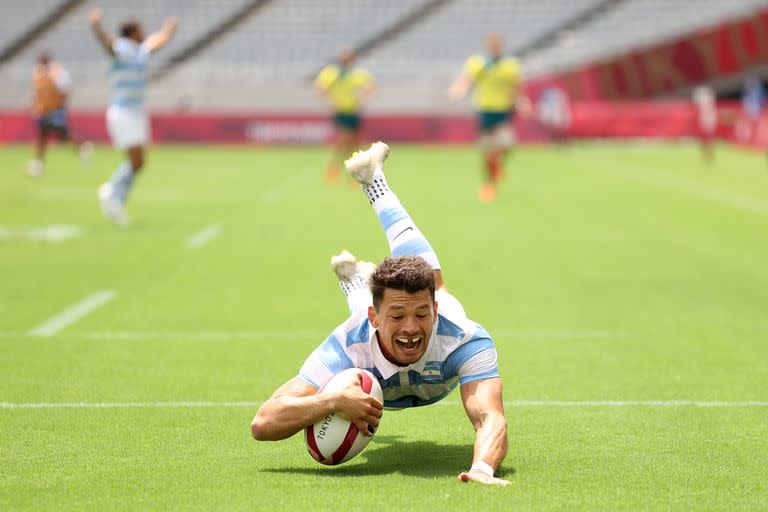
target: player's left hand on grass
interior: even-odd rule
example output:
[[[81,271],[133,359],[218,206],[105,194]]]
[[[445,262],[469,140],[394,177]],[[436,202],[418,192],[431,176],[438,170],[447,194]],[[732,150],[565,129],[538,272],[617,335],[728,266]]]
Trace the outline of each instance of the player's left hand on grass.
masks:
[[[462,472],[458,477],[459,481],[464,482],[476,482],[487,485],[493,485],[506,486],[511,485],[510,481],[495,477],[478,470],[472,470],[468,472]]]

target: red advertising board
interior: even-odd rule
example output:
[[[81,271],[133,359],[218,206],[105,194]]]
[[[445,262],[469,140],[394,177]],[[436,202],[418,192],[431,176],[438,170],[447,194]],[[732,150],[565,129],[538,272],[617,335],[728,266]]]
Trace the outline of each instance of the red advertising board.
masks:
[[[228,143],[261,145],[282,144],[323,144],[333,140],[334,128],[328,119],[322,116],[215,114],[160,114],[151,115],[152,134],[154,143]],[[587,137],[613,137],[650,136],[655,129],[661,136],[676,137],[690,135],[694,127],[691,107],[685,102],[676,102],[659,105],[649,102],[629,104],[609,104],[597,102],[572,105],[573,121],[571,128],[573,135]],[[363,138],[367,140],[384,140],[394,142],[433,143],[469,143],[476,139],[476,121],[471,115],[453,116],[403,115],[369,116],[364,123]],[[35,137],[35,126],[29,114],[22,112],[0,113],[0,142],[29,142]],[[103,114],[73,113],[70,117],[70,125],[77,138],[101,142],[109,141]],[[546,139],[546,131],[533,119],[515,119],[515,128],[521,141],[542,141]]]
[[[544,87],[556,85],[566,91],[571,99],[576,101],[585,100],[591,101],[648,98],[690,87],[699,83],[746,72],[757,66],[768,64],[768,8],[741,19],[731,21],[669,41],[640,49],[562,73],[533,80],[526,84],[526,90],[535,97]]]
[[[176,114],[161,113],[152,115],[152,133],[154,143],[210,143],[263,145],[286,144],[326,144],[334,138],[334,129],[329,120],[322,116],[312,116],[261,114]],[[686,101],[581,101],[570,104],[571,123],[567,132],[574,138],[666,138],[694,137],[698,134],[697,114],[692,104]],[[459,144],[473,142],[476,137],[476,125],[473,116],[404,115],[370,116],[365,120],[363,136],[365,140],[383,140],[394,142]],[[748,119],[737,102],[720,105],[721,119],[718,136],[738,143],[762,147],[768,147],[768,114],[756,119]],[[35,138],[35,124],[27,112],[0,112],[0,143],[29,142]],[[72,113],[70,120],[71,127],[77,138],[99,142],[109,142],[103,113]],[[519,139],[524,142],[546,141],[548,132],[534,119],[515,119],[515,126]]]

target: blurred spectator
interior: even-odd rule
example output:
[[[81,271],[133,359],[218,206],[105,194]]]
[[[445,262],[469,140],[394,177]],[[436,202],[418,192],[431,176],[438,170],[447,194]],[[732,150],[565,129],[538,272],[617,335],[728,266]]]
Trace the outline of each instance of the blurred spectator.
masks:
[[[568,95],[564,90],[556,86],[550,86],[542,90],[538,97],[537,108],[537,116],[539,121],[546,130],[550,141],[561,144],[567,142],[568,131],[570,127],[571,119]]]
[[[703,85],[695,88],[693,92],[693,101],[696,107],[698,120],[698,136],[703,157],[706,163],[710,163],[713,159],[713,143],[718,120],[715,94],[713,88],[707,85]]]

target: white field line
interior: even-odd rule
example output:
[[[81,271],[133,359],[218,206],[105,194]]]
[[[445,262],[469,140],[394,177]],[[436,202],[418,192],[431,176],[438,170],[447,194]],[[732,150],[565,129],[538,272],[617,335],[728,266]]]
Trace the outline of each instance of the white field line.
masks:
[[[83,230],[81,226],[77,225],[55,224],[56,225],[38,226],[40,227],[26,226],[13,227],[7,226],[0,226],[0,241],[5,240],[24,239],[36,242],[50,242],[57,243],[82,236]]]
[[[238,340],[288,338],[318,338],[325,339],[329,333],[320,331],[300,330],[292,330],[288,331],[153,331],[126,331],[122,332],[106,331],[97,331],[81,333],[69,333],[64,336],[90,339],[107,340],[130,340],[153,339],[172,339],[181,338],[191,340]]]
[[[516,408],[632,408],[763,408],[768,407],[768,401],[712,401],[682,400],[662,401],[654,400],[632,401],[537,401],[515,400],[503,402],[505,407]],[[118,408],[214,408],[257,407],[261,405],[263,401],[183,401],[149,402],[0,402],[0,409],[74,409],[91,408],[95,409]],[[445,400],[437,403],[441,405],[452,406],[462,405],[460,401]]]
[[[79,201],[92,202],[96,200],[96,193],[95,189],[88,189],[73,187],[52,187],[38,190],[33,193],[32,197],[39,200],[58,201]],[[176,202],[184,199],[184,194],[182,190],[168,188],[146,189],[141,188],[141,200],[161,202]]]
[[[494,338],[538,339],[562,339],[566,340],[589,339],[617,339],[627,337],[628,333],[623,331],[607,330],[592,330],[588,329],[582,330],[563,330],[541,329],[496,329],[490,334]]]
[[[90,331],[61,333],[60,337],[88,339],[115,340],[168,339],[183,338],[193,340],[221,340],[291,338],[324,338],[328,336],[329,332],[307,329],[296,329],[294,330],[257,330],[207,331],[203,330],[173,331]],[[629,336],[628,332],[596,329],[576,330],[558,330],[536,329],[526,330],[504,329],[495,329],[490,333],[497,341],[505,338],[537,340],[547,339],[556,340],[603,340],[624,338]],[[17,331],[0,331],[0,338],[12,338],[25,336],[25,334]]]
[[[67,409],[90,408],[209,408],[214,407],[218,408],[241,407],[259,407],[264,402],[222,402],[200,401],[179,401],[177,402],[48,402],[26,403],[0,402],[0,409],[47,409],[56,408]]]
[[[199,231],[194,233],[187,238],[187,247],[191,249],[198,249],[203,247],[221,234],[222,228],[220,224],[212,224]]]
[[[90,295],[81,301],[71,306],[28,332],[30,336],[46,337],[54,335],[66,327],[74,323],[81,318],[109,302],[116,296],[115,290],[101,290]]]
[[[612,159],[611,164],[620,165],[624,168],[631,165],[636,171],[617,173],[621,176],[645,184],[680,191],[691,195],[738,209],[756,213],[768,215],[768,201],[766,201],[732,191],[722,189],[715,186],[693,180],[685,177],[673,175],[654,168],[635,163]]]
[[[606,400],[580,401],[541,401],[518,400],[514,401],[504,401],[504,407],[559,407],[566,408],[603,407],[607,408],[624,407],[646,407],[650,408],[673,407],[727,408],[754,407],[768,407],[768,401],[710,401],[688,400],[634,400],[628,401]],[[460,401],[447,401],[446,405],[461,405]]]

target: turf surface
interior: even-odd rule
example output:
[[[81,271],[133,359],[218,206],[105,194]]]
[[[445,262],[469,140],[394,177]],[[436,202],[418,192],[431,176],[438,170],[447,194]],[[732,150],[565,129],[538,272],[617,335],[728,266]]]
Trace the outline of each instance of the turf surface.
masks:
[[[663,509],[752,510],[768,508],[768,170],[761,154],[720,146],[714,166],[703,166],[694,147],[629,145],[577,145],[563,151],[525,147],[513,157],[497,201],[487,206],[476,200],[478,154],[473,148],[395,147],[387,167],[389,181],[441,257],[448,287],[495,337],[505,386],[511,448],[500,472],[514,484],[505,490],[456,483],[455,477],[470,464],[473,433],[456,393],[437,406],[385,414],[380,431],[363,454],[344,466],[325,469],[309,458],[300,435],[282,443],[256,443],[247,429],[257,406],[280,383],[294,375],[308,353],[345,317],[345,303],[328,266],[328,256],[342,247],[371,260],[387,255],[387,244],[363,195],[345,184],[327,186],[322,177],[325,149],[184,147],[155,147],[128,208],[135,222],[129,230],[112,227],[99,214],[94,191],[118,163],[118,154],[102,147],[86,169],[65,149],[53,150],[45,177],[32,181],[22,174],[30,149],[6,146],[0,154],[0,419],[0,509],[137,509],[362,510]],[[115,297],[49,337],[32,337],[28,332],[99,290],[112,290]],[[70,239],[42,241],[39,227],[70,224],[81,231]],[[220,233],[199,248],[189,247],[190,236],[216,225]],[[712,402],[709,406],[672,403],[686,400]]]

